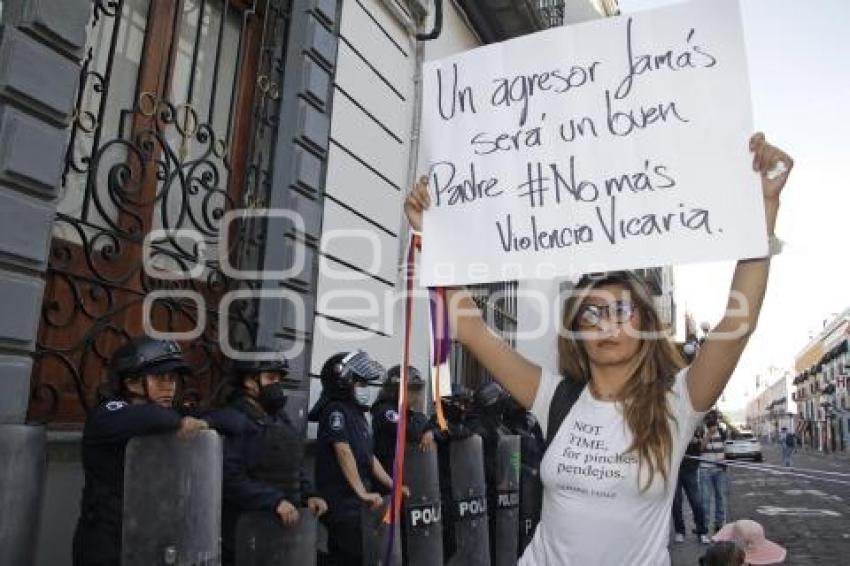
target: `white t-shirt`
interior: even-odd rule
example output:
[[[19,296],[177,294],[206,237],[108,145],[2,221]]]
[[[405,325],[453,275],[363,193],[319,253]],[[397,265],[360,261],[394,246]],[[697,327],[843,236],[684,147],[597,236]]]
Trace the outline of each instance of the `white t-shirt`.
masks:
[[[675,382],[667,396],[671,412],[679,424],[671,423],[673,446],[667,487],[657,471],[652,485],[644,492],[639,491],[637,456],[625,453],[633,438],[617,403],[595,400],[586,387],[568,414],[541,462],[541,477],[544,487],[542,515],[534,536],[519,562],[519,566],[583,566],[591,564],[602,566],[665,566],[671,564],[667,548],[670,512],[679,465],[688,443],[704,414],[694,410],[688,393],[685,368],[676,375]],[[545,434],[550,402],[561,376],[543,371],[532,409]],[[641,486],[647,482],[644,470]]]

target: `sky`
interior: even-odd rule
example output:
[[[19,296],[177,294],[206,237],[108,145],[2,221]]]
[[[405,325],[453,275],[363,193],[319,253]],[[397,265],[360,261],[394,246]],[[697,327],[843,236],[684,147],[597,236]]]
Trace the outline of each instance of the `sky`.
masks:
[[[845,252],[850,226],[850,62],[850,0],[740,0],[756,129],[766,132],[768,140],[788,152],[795,159],[795,168],[783,194],[776,232],[785,243],[784,251],[773,260],[769,286],[758,327],[719,404],[723,410],[741,410],[754,393],[756,374],[765,375],[770,366],[793,371],[794,357],[831,316],[850,306],[850,253]],[[731,262],[680,266],[675,268],[676,301],[680,311],[689,310],[698,322],[706,321],[715,324],[722,315],[734,266]],[[670,0],[619,0],[623,14],[676,3]]]

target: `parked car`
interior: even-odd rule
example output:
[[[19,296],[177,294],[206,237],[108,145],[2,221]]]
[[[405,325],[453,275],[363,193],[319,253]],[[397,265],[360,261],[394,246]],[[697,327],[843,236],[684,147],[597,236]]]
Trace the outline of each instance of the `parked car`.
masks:
[[[727,460],[740,459],[750,459],[760,463],[763,459],[761,445],[759,441],[752,432],[739,432],[734,438],[730,439],[725,442],[725,456]]]

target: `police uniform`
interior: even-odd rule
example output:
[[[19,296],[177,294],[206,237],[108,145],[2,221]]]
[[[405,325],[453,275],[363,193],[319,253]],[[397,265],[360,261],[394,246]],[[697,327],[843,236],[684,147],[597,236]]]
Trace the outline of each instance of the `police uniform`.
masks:
[[[96,566],[119,565],[121,558],[124,462],[127,443],[134,437],[174,432],[181,427],[182,416],[177,410],[156,405],[145,398],[145,402],[134,403],[122,386],[124,378],[161,373],[189,373],[190,369],[184,360],[179,346],[175,342],[156,340],[144,336],[132,340],[117,349],[110,361],[110,380],[113,396],[102,402],[88,416],[82,437],[82,458],[85,480],[81,503],[81,510],[73,540],[73,566]]]
[[[114,397],[102,403],[91,412],[85,424],[82,442],[82,460],[85,477],[80,516],[75,532],[73,553],[75,566],[102,566],[119,564],[121,551],[124,460],[126,445],[132,437],[173,432],[180,428],[182,416],[175,410],[152,404],[132,404],[120,397]]]
[[[274,513],[281,502],[286,500],[296,507],[305,506],[308,498],[317,495],[302,469],[304,440],[282,408],[271,416],[243,395],[234,400],[226,408],[210,413],[208,417],[210,424],[225,436],[223,480],[222,539],[223,565],[233,564],[235,559],[235,534],[239,516],[245,511],[268,511]]]
[[[384,368],[362,350],[351,352],[341,352],[330,357],[324,364],[320,373],[322,395],[310,412],[309,419],[318,423],[315,477],[318,491],[328,504],[328,511],[321,518],[328,531],[328,554],[321,556],[323,564],[351,566],[361,564],[363,558],[362,523],[363,503],[351,486],[343,473],[334,445],[342,442],[349,446],[354,458],[358,474],[365,490],[373,493],[378,483],[373,476],[374,448],[370,427],[363,413],[367,408],[358,402],[354,393],[355,383],[366,384],[374,382],[385,375]]]
[[[374,449],[375,455],[386,471],[392,475],[395,455],[397,433],[399,420],[398,405],[397,399],[385,398],[376,402],[370,410],[372,417],[372,428],[374,440]],[[418,444],[426,432],[435,428],[431,423],[428,416],[420,412],[408,409],[407,414],[407,443],[412,444]]]
[[[381,392],[370,410],[372,417],[372,428],[375,445],[375,454],[385,471],[392,475],[393,471],[398,425],[400,416],[398,411],[399,393],[402,369],[400,365],[395,365],[388,370]],[[418,444],[427,431],[432,430],[436,432],[437,428],[424,413],[408,408],[407,415],[407,440],[409,444]],[[408,390],[422,390],[426,385],[419,372],[414,366],[408,366],[407,386]]]
[[[321,518],[328,529],[328,549],[331,556],[338,557],[336,564],[359,564],[362,554],[362,538],[361,515],[364,504],[351,487],[343,473],[334,448],[335,443],[347,443],[351,448],[360,478],[367,492],[372,491],[378,482],[373,481],[372,468],[374,455],[372,434],[362,408],[355,403],[337,400],[329,403],[323,409],[319,418],[316,452],[316,482],[318,490],[328,504],[328,512]],[[341,561],[342,557],[350,562]]]

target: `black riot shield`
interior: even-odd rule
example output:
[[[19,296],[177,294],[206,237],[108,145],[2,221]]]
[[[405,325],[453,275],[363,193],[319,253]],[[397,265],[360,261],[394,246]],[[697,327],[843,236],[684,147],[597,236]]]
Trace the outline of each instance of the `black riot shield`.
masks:
[[[316,562],[318,523],[312,512],[305,508],[300,508],[298,522],[290,527],[285,526],[274,512],[251,512],[240,515],[236,528],[235,559],[235,566],[315,566]]]
[[[416,446],[408,446],[405,455],[405,472],[404,481],[411,493],[404,503],[404,537],[406,566],[443,566],[443,529],[437,451],[423,452]]]
[[[519,521],[519,538],[518,555],[520,555],[532,540],[537,525],[540,519],[542,503],[542,486],[539,469],[540,462],[527,462],[523,456],[531,451],[523,451],[520,473],[520,498]],[[533,437],[522,437],[521,442],[537,442]]]
[[[481,437],[474,435],[462,440],[451,440],[450,445],[450,467],[452,494],[456,551],[449,560],[449,566],[490,566],[488,515],[482,444]]]
[[[531,427],[526,417],[514,424],[513,432],[520,435],[521,464],[520,472],[519,544],[517,555],[521,555],[532,539],[541,515],[542,499],[542,484],[540,480],[540,465],[544,449],[542,439],[542,434],[534,422]]]
[[[222,472],[222,443],[217,433],[210,431],[203,431],[193,438],[185,439],[173,434],[138,437],[131,440],[126,448],[123,505],[122,566],[148,566],[152,565],[185,566],[218,565],[221,561],[219,545],[221,514]]]
[[[394,538],[389,561],[387,561],[388,538],[391,529],[389,524],[384,521],[387,508],[391,501],[391,497],[386,497],[384,503],[380,508],[373,510],[364,505],[362,515],[363,566],[402,566],[402,556],[401,539],[399,521],[392,529]]]
[[[515,435],[507,435],[500,438],[497,447],[495,472],[496,478],[495,492],[496,498],[496,508],[489,511],[494,514],[491,536],[495,539],[491,542],[493,566],[515,566],[517,560],[519,517],[520,437]]]

